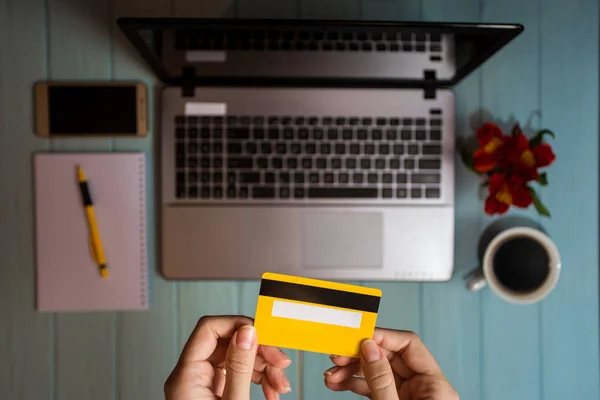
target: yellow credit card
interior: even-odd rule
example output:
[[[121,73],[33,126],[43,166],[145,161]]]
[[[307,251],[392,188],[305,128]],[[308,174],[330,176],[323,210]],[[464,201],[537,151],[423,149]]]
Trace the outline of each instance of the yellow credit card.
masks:
[[[359,357],[361,343],[364,339],[372,338],[382,293],[379,289],[272,273],[264,273],[262,279],[255,318],[255,324],[259,344],[322,353],[353,357]]]

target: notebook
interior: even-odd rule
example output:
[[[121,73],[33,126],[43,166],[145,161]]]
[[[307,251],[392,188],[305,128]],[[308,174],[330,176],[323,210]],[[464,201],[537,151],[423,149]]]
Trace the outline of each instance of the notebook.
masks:
[[[142,310],[148,308],[145,184],[145,159],[142,153],[98,154],[36,154],[34,158],[37,284],[37,307],[39,311],[83,311]],[[89,230],[77,176],[77,165],[82,167],[86,175],[110,277],[103,279],[90,251]]]

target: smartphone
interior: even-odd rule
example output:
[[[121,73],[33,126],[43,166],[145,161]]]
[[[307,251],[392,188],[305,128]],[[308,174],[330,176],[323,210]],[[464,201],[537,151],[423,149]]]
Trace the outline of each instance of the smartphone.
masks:
[[[148,131],[148,113],[147,88],[143,83],[137,82],[38,82],[35,86],[36,131],[40,136],[49,137],[112,137],[146,136]]]

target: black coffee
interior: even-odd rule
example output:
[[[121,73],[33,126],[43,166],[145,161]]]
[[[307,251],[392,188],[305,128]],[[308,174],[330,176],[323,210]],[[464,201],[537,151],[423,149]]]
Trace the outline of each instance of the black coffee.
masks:
[[[545,249],[537,241],[527,237],[515,237],[503,243],[496,251],[493,257],[493,271],[499,282],[508,289],[517,292],[532,292],[539,288],[545,281],[550,271],[549,266],[549,257]]]

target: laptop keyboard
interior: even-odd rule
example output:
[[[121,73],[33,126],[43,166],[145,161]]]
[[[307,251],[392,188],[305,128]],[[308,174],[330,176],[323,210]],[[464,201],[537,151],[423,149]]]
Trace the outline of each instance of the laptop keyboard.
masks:
[[[342,116],[319,117],[285,116],[175,116],[176,199],[221,200],[264,200],[295,201],[309,199],[381,199],[385,200],[412,199],[434,200],[441,198],[442,134],[441,109],[432,109],[429,118],[350,117]]]
[[[265,30],[194,30],[192,31],[177,31],[175,37],[175,49],[181,50],[232,51],[264,51],[275,52],[298,51],[363,52],[431,52],[434,61],[441,61],[442,44],[441,35],[432,33],[382,32],[327,31]]]

